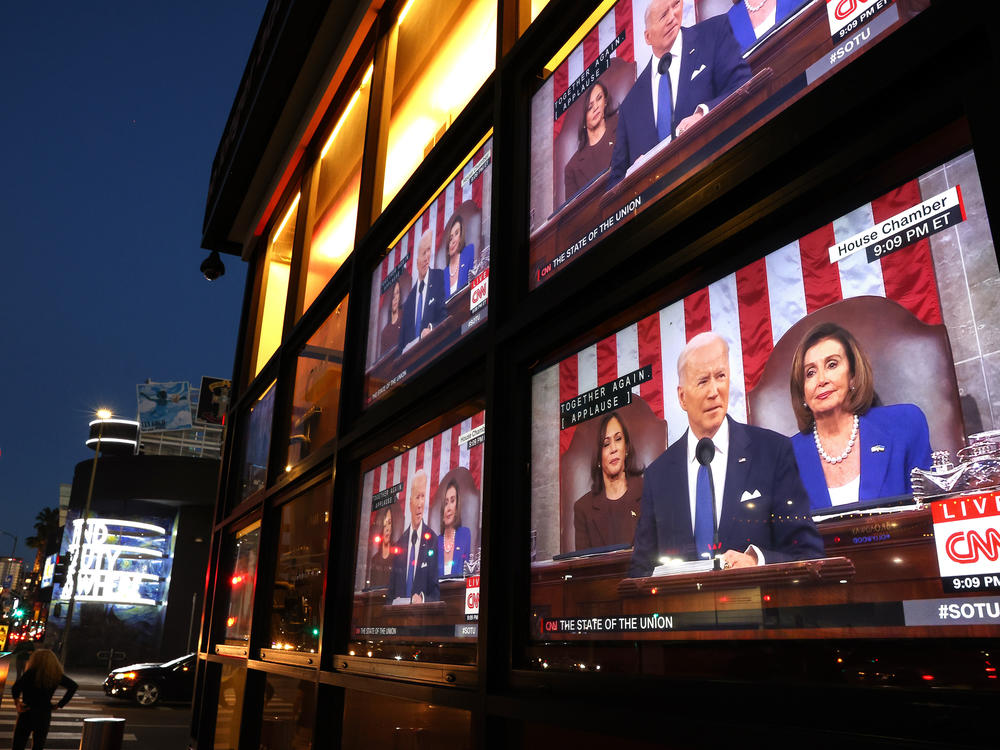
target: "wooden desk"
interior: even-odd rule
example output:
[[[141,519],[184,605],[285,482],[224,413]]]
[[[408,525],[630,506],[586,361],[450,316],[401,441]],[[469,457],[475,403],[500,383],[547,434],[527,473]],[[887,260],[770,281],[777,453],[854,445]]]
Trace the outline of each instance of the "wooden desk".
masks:
[[[824,559],[769,565],[763,567],[634,579],[626,578],[631,552],[623,551],[593,557],[532,564],[531,604],[534,636],[546,640],[661,640],[873,638],[892,637],[994,637],[1000,634],[1000,626],[974,625],[904,625],[902,617],[902,601],[966,596],[944,592],[939,576],[929,508],[825,522],[820,526],[828,557]],[[559,627],[547,630],[546,622],[646,616],[655,614],[673,617],[672,627],[650,632],[571,632]]]
[[[472,316],[470,308],[471,283],[446,300],[446,318],[433,327],[430,333],[398,357],[394,351],[388,352],[381,357],[367,370],[366,394],[370,401],[385,394],[376,395],[381,388],[401,374],[400,382],[412,375],[431,361],[461,335],[463,326],[469,322]]]

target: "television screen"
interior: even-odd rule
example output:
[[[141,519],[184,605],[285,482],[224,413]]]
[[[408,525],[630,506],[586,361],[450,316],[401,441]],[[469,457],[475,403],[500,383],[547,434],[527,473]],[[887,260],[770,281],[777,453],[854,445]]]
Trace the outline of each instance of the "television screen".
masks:
[[[366,366],[366,404],[370,405],[487,319],[488,301],[492,139],[488,137],[469,157],[391,247],[372,274]]]
[[[1000,320],[995,303],[1000,276],[974,154],[969,151],[771,251],[763,257],[547,366],[532,375],[532,638],[538,641],[713,638],[996,637],[1000,632],[1000,532],[1000,412],[996,409]]]
[[[355,595],[352,626],[353,639],[364,642],[474,642],[478,632],[479,586],[485,412],[481,411],[411,446],[403,444],[398,455],[365,471],[362,481],[361,514],[354,583]]]
[[[556,67],[531,98],[529,288],[535,288],[625,223],[650,208],[685,179],[930,5],[928,0],[782,0],[755,4],[718,0],[618,0]]]

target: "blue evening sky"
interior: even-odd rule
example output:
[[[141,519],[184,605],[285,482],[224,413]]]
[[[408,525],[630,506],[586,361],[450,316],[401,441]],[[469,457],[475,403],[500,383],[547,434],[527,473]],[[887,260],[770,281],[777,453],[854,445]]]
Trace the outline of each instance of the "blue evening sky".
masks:
[[[246,269],[238,257],[223,255],[227,274],[210,285],[197,269],[208,253],[199,248],[211,164],[266,5],[265,0],[52,2],[5,3],[0,33],[0,233],[0,357],[0,530],[19,536],[17,556],[31,557],[24,542],[41,507],[58,505],[58,484],[71,482],[75,464],[94,455],[84,446],[92,413],[101,405],[131,419],[136,415],[136,384],[147,380],[189,380],[195,387],[203,374],[230,378]],[[12,539],[0,534],[0,555],[9,555]]]

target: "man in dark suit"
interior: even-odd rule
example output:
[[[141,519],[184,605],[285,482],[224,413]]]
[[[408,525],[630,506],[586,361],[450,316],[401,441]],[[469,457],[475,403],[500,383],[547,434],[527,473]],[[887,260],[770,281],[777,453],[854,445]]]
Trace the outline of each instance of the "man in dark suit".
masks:
[[[686,29],[681,27],[683,0],[652,0],[646,11],[644,38],[652,49],[652,57],[619,107],[616,136],[608,182],[609,188],[621,181],[634,161],[669,136],[680,136],[726,97],[750,79],[750,69],[741,56],[739,44],[725,15],[713,17]]]
[[[690,422],[687,432],[646,468],[630,571],[630,577],[649,576],[662,557],[687,560],[720,556],[724,567],[741,567],[823,557],[823,543],[809,515],[809,501],[798,472],[790,440],[776,432],[736,422],[727,416],[729,387],[728,344],[716,334],[709,332],[694,336],[678,358],[678,399]],[[709,438],[714,445],[714,456],[706,467],[700,464],[695,448],[701,438]],[[719,547],[713,548],[713,513],[718,527]],[[713,509],[709,473],[713,479],[717,506]]]
[[[419,239],[416,262],[417,276],[403,306],[402,324],[399,340],[399,352],[411,341],[425,336],[446,317],[445,299],[446,295],[444,274],[443,270],[430,268],[430,261],[433,235],[429,228]]]
[[[407,598],[412,604],[439,600],[438,564],[434,558],[437,547],[437,536],[423,521],[428,481],[426,473],[419,470],[412,478],[409,502],[411,524],[396,541],[387,604],[399,598]]]

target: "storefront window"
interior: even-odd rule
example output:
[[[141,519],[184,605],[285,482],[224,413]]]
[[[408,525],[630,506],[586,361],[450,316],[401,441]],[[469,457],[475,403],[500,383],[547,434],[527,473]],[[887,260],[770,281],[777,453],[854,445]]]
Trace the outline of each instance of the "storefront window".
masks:
[[[297,360],[294,390],[292,420],[287,465],[289,469],[335,436],[336,432],[340,387],[342,374],[347,303],[346,297],[300,351]]]
[[[270,445],[271,430],[274,402],[275,383],[274,381],[251,408],[245,424],[242,440],[243,444],[243,456],[240,474],[240,500],[265,487],[267,480],[267,464]]]
[[[288,503],[282,508],[270,630],[270,649],[314,654],[318,651],[322,612],[322,599],[328,549],[331,487],[328,483],[323,483]]]
[[[354,246],[360,184],[361,166],[369,103],[372,68],[370,64],[358,88],[345,105],[323,147],[318,168],[318,184],[314,206],[311,210],[312,222],[311,239],[306,260],[307,273],[303,300],[299,315],[309,307],[352,251]]]
[[[284,316],[296,223],[296,214],[299,202],[297,194],[268,241],[261,287],[262,296],[257,331],[253,369],[254,375],[258,374],[271,356],[277,349],[281,341]]]
[[[219,691],[214,742],[213,746],[215,750],[236,750],[239,746],[240,725],[247,672],[246,668],[233,665],[223,664]]]
[[[405,6],[398,22],[398,44],[392,86],[392,106],[383,189],[382,206],[386,206],[494,69],[495,63],[497,6],[495,0],[476,0],[472,2],[457,0],[415,0]]]
[[[246,645],[249,639],[260,532],[260,522],[258,521],[236,533],[231,554],[232,568],[228,609],[225,624],[224,644],[229,645]]]
[[[315,722],[315,685],[311,682],[268,674],[266,683],[261,733],[261,747],[270,750],[311,750],[313,730]]]

